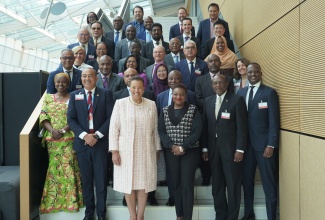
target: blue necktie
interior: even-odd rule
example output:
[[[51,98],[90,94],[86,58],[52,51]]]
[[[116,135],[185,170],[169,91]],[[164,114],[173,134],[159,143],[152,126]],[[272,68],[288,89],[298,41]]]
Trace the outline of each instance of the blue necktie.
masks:
[[[119,32],[116,32],[115,40],[114,41],[116,45],[119,39]]]
[[[149,42],[151,40],[151,36],[149,32],[150,31],[146,31],[146,42]]]
[[[191,66],[191,75],[194,75],[195,71],[194,64],[194,62],[190,62]]]
[[[174,58],[174,62],[175,64],[179,62],[178,55],[176,55],[172,58]]]
[[[188,41],[189,37],[185,37],[185,42]]]

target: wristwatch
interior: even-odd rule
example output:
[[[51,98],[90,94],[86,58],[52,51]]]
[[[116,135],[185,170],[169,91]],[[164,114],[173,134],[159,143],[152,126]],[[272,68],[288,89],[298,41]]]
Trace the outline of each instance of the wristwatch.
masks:
[[[66,133],[66,130],[63,128],[59,130],[59,133],[64,134]]]
[[[180,152],[184,152],[184,150],[182,146],[179,146],[179,148]]]

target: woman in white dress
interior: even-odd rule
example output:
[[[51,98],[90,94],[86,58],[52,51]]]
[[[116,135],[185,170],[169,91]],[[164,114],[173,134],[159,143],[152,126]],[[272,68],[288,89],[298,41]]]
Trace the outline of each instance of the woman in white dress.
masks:
[[[142,97],[144,90],[144,83],[142,77],[136,76],[131,79],[130,88],[130,96],[116,101],[110,122],[109,139],[109,149],[112,153],[112,158],[114,166],[114,190],[125,193],[125,196],[130,215],[130,220],[144,220],[144,212],[147,200],[148,192],[156,190],[157,174],[157,151],[161,150],[160,141],[157,128],[157,123],[158,119],[156,106],[154,102],[148,99]]]

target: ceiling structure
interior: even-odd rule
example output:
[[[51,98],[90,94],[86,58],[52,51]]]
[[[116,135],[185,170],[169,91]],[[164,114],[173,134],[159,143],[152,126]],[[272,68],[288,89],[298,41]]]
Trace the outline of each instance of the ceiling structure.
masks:
[[[91,11],[101,8],[110,20],[118,13],[121,6],[126,0],[64,0],[60,1],[56,0],[0,0],[0,30],[0,34],[13,39],[22,41],[22,44],[25,50],[36,49],[40,49],[48,52],[50,57],[57,55],[57,51],[60,51],[63,47],[76,41],[77,32],[81,26],[87,25],[86,20],[87,14]],[[136,5],[143,6],[145,15],[164,17],[165,16],[176,16],[178,8],[186,5],[187,0],[130,0],[131,8]],[[47,12],[52,4],[50,13]]]

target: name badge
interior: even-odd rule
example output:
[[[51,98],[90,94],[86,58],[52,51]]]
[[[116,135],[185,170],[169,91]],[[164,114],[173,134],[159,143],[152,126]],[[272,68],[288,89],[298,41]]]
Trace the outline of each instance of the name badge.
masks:
[[[77,90],[82,89],[82,85],[76,85],[76,88]]]
[[[240,85],[240,83],[236,83],[235,82],[234,87],[239,87]]]
[[[196,69],[195,72],[196,75],[201,75],[201,71],[198,69]]]
[[[76,94],[75,99],[76,100],[84,100],[84,95],[82,94]]]
[[[94,59],[94,55],[89,55],[88,58],[90,59]]]
[[[230,113],[226,112],[222,112],[221,117],[221,118],[226,119],[230,119]]]
[[[258,103],[259,110],[260,109],[264,109],[268,108],[268,106],[267,102],[262,102]]]

